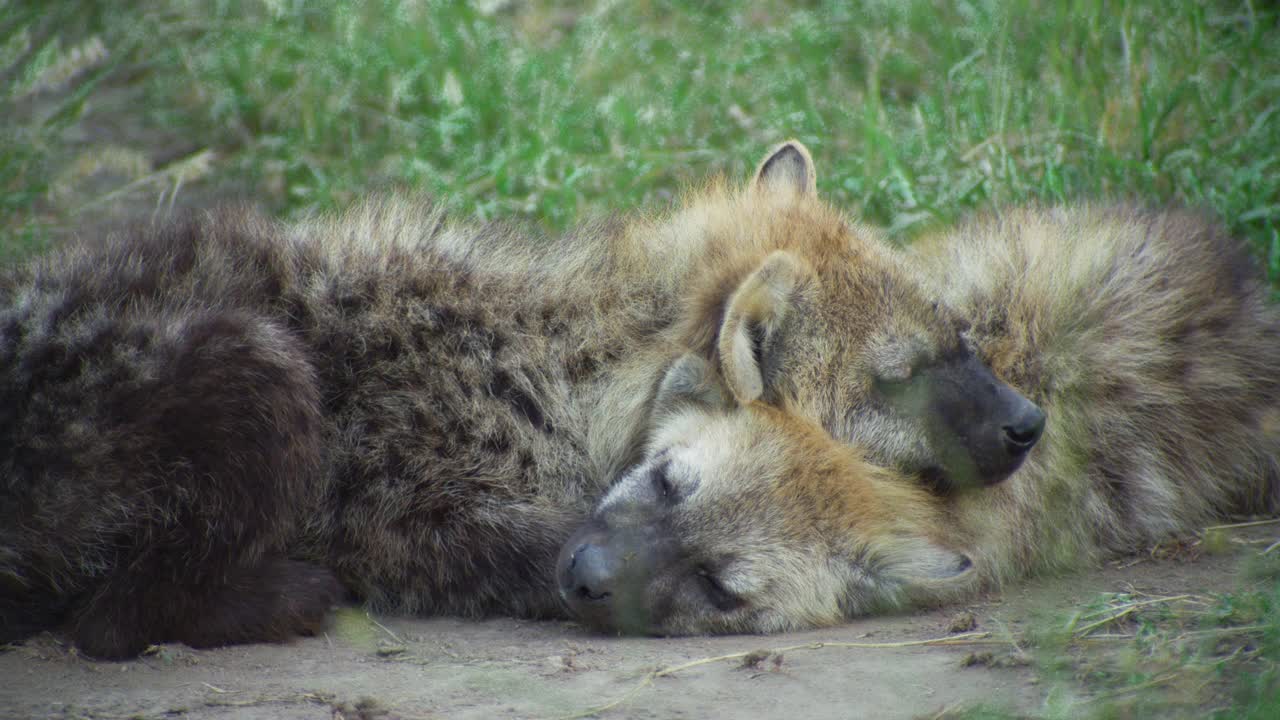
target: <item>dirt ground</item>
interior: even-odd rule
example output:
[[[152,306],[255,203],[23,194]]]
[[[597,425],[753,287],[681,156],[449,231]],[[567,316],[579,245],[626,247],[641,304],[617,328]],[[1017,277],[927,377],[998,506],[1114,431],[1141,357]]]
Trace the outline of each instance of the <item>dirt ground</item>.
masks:
[[[355,607],[341,611],[326,634],[281,645],[257,645],[198,651],[176,645],[160,647],[134,662],[96,662],[79,657],[52,634],[0,653],[0,717],[105,718],[554,718],[598,715],[607,718],[902,718],[931,717],[943,711],[984,702],[1027,714],[1042,709],[1047,691],[1011,639],[1036,618],[1069,610],[1100,592],[1203,593],[1235,587],[1235,562],[1219,554],[1179,560],[1129,559],[1092,572],[1031,582],[968,604],[903,616],[868,618],[837,628],[765,637],[625,638],[591,635],[569,622],[538,622],[503,619],[475,622],[444,618],[370,617]],[[972,663],[973,653],[991,653],[998,662]],[[909,644],[948,638],[948,645]],[[663,670],[690,663],[688,667],[664,674]]]

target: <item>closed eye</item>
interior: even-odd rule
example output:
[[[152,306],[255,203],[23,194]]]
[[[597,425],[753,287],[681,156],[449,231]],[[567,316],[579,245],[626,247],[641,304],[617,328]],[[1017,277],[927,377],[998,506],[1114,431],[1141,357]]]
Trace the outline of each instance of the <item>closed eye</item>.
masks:
[[[697,571],[699,584],[708,600],[714,607],[722,612],[730,612],[739,608],[745,604],[744,600],[728,590],[708,567],[702,565]]]
[[[669,465],[669,461],[661,463],[650,471],[650,479],[659,497],[670,501],[676,498],[675,488],[668,474]]]
[[[905,354],[891,359],[886,359],[886,364],[877,371],[876,382],[882,386],[890,387],[907,383],[928,363],[929,359],[927,353],[920,351],[916,351],[909,354]]]
[[[914,366],[906,363],[902,363],[892,367],[886,368],[877,374],[876,379],[877,383],[883,386],[894,386],[903,384],[907,382],[912,378],[915,369]]]
[[[919,368],[919,363],[902,362],[880,369],[874,377],[876,389],[883,393],[891,394],[907,386],[916,374]]]

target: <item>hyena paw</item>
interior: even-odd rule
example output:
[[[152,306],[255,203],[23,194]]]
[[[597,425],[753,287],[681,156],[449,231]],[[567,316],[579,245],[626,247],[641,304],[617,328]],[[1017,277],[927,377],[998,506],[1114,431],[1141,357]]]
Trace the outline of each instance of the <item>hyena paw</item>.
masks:
[[[211,606],[203,617],[194,618],[176,635],[177,639],[193,647],[207,647],[249,642],[280,642],[299,635],[315,635],[324,628],[331,610],[343,597],[343,589],[329,569],[313,564],[289,560],[274,560],[247,571],[229,583],[222,599]]]
[[[102,659],[121,659],[137,656],[152,644],[175,641],[202,648],[254,642],[280,642],[299,635],[314,635],[323,628],[331,609],[343,598],[343,590],[331,571],[318,565],[288,560],[270,560],[255,566],[229,570],[221,583],[186,584],[149,581],[143,578],[116,579],[102,588],[77,616],[70,631],[83,654]]]

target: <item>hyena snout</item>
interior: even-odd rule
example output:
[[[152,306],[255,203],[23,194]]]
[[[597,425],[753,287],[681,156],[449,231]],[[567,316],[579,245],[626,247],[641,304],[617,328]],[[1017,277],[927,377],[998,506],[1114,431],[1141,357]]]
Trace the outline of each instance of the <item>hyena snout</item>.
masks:
[[[1016,409],[1013,416],[1001,429],[1006,452],[1012,457],[1018,457],[1026,454],[1037,443],[1043,432],[1045,425],[1046,415],[1038,406],[1015,393],[1010,393],[1015,396],[1012,403]]]
[[[941,458],[950,486],[989,486],[1002,482],[1018,469],[1041,438],[1046,425],[1046,415],[1038,405],[998,378],[983,363],[972,357],[933,369],[931,375],[932,404],[931,439]]]
[[[561,596],[571,613],[582,623],[596,630],[610,629],[628,633],[644,633],[650,624],[648,614],[636,601],[644,596],[658,560],[657,556],[661,543],[655,542],[653,529],[644,527],[623,531],[611,531],[593,522],[582,528],[563,546],[558,563],[557,575]]]

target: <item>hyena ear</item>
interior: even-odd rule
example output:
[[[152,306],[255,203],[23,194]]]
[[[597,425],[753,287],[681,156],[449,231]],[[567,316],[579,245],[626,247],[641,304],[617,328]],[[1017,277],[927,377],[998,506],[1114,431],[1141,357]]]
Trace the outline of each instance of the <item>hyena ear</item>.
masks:
[[[751,186],[773,193],[784,193],[796,197],[816,194],[816,175],[811,154],[803,144],[793,139],[785,142],[776,147],[761,161],[755,173]]]
[[[770,375],[776,370],[781,328],[797,300],[796,290],[809,271],[798,259],[784,251],[775,251],[750,275],[740,283],[728,300],[718,338],[717,350],[723,378],[733,396],[740,404],[745,405],[765,396]]]
[[[964,554],[941,546],[921,537],[903,538],[897,542],[891,563],[897,576],[908,583],[920,583],[927,584],[939,582],[960,580],[973,573],[973,564],[970,558]]]
[[[697,355],[690,353],[682,356],[675,361],[664,375],[654,400],[654,409],[658,414],[684,404],[693,404],[707,408],[720,409],[731,407],[732,399],[722,382],[708,362]]]

